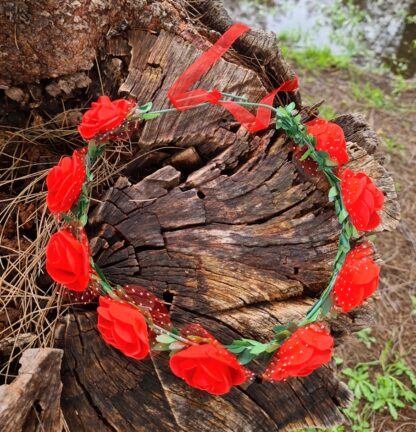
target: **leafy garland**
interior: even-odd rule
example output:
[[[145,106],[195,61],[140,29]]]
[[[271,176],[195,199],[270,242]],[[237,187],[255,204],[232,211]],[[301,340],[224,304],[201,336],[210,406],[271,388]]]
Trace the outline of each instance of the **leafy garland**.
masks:
[[[351,242],[360,237],[356,227],[367,231],[379,223],[378,211],[382,205],[382,194],[363,173],[341,173],[339,164],[331,153],[333,146],[326,146],[321,143],[331,138],[328,123],[320,119],[321,132],[313,134],[308,133],[309,127],[301,123],[301,116],[295,109],[295,104],[274,108],[271,103],[277,91],[293,91],[293,83],[288,81],[259,103],[251,103],[246,98],[216,91],[204,92],[202,100],[153,112],[151,102],[139,107],[131,101],[121,100],[112,101],[103,95],[84,116],[79,131],[88,142],[88,147],[75,152],[72,158],[64,158],[48,175],[48,205],[52,212],[61,215],[64,229],[53,235],[47,247],[46,268],[55,281],[87,297],[86,290],[92,291],[91,298],[101,295],[98,311],[98,328],[106,342],[132,357],[138,359],[145,358],[150,351],[170,351],[172,371],[191,385],[214,394],[225,394],[232,385],[239,385],[254,375],[241,367],[260,357],[271,361],[262,378],[269,380],[285,379],[289,376],[304,376],[331,359],[333,342],[328,330],[321,322],[328,314],[340,311],[339,305],[333,305],[335,285],[339,284],[339,296],[348,297],[351,286],[344,287],[348,275],[363,266],[373,275],[369,280],[355,282],[362,293],[358,300],[342,308],[345,312],[360,304],[377,288],[379,269],[360,245],[351,252]],[[164,303],[142,287],[113,287],[90,255],[84,228],[88,221],[89,197],[88,185],[93,179],[92,167],[97,158],[102,155],[109,140],[120,138],[129,133],[134,123],[155,119],[164,113],[206,106],[210,104],[222,104],[227,110],[232,103],[233,114],[245,126],[250,119],[249,130],[265,129],[269,124],[264,112],[275,114],[275,128],[284,132],[303,152],[300,161],[312,160],[329,182],[329,201],[333,202],[341,228],[337,252],[328,285],[301,322],[275,326],[273,339],[264,343],[251,339],[239,339],[224,347],[199,325],[191,325],[184,329],[173,328]],[[257,108],[260,114],[253,121],[247,111],[235,111],[245,106]],[[372,216],[372,226],[365,227],[361,222],[363,211],[368,220]],[[342,140],[337,145],[346,147],[341,128],[332,124],[336,134],[342,133]],[[220,371],[224,374],[223,383],[213,376]],[[357,201],[361,194],[363,203],[353,206],[349,201]],[[201,371],[211,370],[211,374],[201,375]],[[189,358],[194,364],[189,367]]]

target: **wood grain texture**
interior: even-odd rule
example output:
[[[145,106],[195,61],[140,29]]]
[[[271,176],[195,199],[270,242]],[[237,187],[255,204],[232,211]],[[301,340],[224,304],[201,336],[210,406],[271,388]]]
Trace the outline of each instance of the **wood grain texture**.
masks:
[[[249,134],[218,106],[171,114],[141,125],[135,147],[136,152],[125,172],[105,194],[90,216],[88,231],[94,257],[111,282],[118,284],[141,284],[171,304],[170,311],[176,326],[199,321],[224,344],[242,336],[269,339],[273,325],[301,318],[327,283],[337,248],[339,227],[332,204],[328,203],[326,183],[316,179],[309,179],[292,159],[293,143],[273,127],[255,136]],[[71,430],[136,431],[287,431],[307,426],[328,427],[342,422],[341,408],[349,402],[351,395],[334,373],[330,365],[305,378],[274,384],[255,382],[221,397],[214,397],[190,388],[169,372],[167,359],[162,355],[140,362],[132,361],[104,344],[97,333],[94,312],[79,310],[68,316],[59,331],[59,346],[65,350],[63,378],[64,386],[62,408]],[[128,76],[119,93],[134,97],[142,103],[152,99],[155,109],[170,107],[166,98],[167,90],[187,66],[223,32],[228,19],[217,1],[186,2],[189,15],[176,26],[160,25],[156,20],[151,30],[139,26],[128,33],[132,53]],[[237,93],[258,101],[282,78],[285,67],[277,55],[260,70],[255,60],[259,53],[271,53],[274,45],[261,33],[254,32],[241,41],[202,78],[197,86]],[[382,229],[392,229],[397,225],[399,214],[392,179],[373,155],[377,146],[377,138],[362,118],[350,114],[336,119],[346,133],[352,168],[366,171],[386,194],[386,208],[382,215]],[[350,333],[368,325],[372,307],[368,305],[330,323],[338,344]],[[254,370],[258,372],[263,366],[255,363]]]
[[[171,315],[177,325],[199,321],[225,344],[243,335],[264,340],[272,336],[271,328],[277,323],[300,320],[312,303],[313,292],[321,290],[326,282],[336,248],[337,226],[332,209],[326,203],[326,195],[312,184],[300,183],[295,167],[288,159],[291,147],[282,136],[266,150],[258,146],[250,156],[256,159],[245,163],[233,174],[223,175],[219,169],[213,179],[213,166],[227,168],[227,150],[181,183],[181,173],[171,166],[164,167],[133,185],[123,176],[106,195],[91,217],[90,224],[93,252],[99,264],[113,283],[139,283],[163,298],[172,299]],[[65,385],[63,407],[66,417],[74,420],[73,430],[83,430],[72,413],[80,403],[91,422],[110,423],[113,430],[128,431],[143,424],[143,420],[133,419],[128,424],[124,410],[117,414],[102,407],[102,394],[109,392],[94,385],[96,371],[103,368],[99,363],[105,362],[115,383],[122,382],[126,367],[151,379],[150,387],[143,387],[136,378],[134,392],[139,392],[140,407],[146,401],[152,408],[156,402],[147,398],[166,397],[160,431],[173,430],[179,427],[188,430],[274,430],[288,430],[306,425],[327,426],[343,420],[338,408],[348,403],[350,393],[329,368],[323,368],[305,380],[293,380],[275,385],[256,382],[246,389],[236,389],[224,398],[214,398],[191,389],[169,373],[166,358],[160,356],[145,362],[133,362],[105,345],[94,330],[95,318],[94,314],[75,314],[62,337],[62,346],[71,358],[63,378]],[[332,324],[334,334],[340,337],[368,325],[369,315],[366,307]],[[91,386],[79,388],[75,396],[66,390],[73,387],[81,363],[85,376],[93,374]],[[120,404],[120,398],[130,407],[133,396],[120,390],[113,396]],[[83,346],[97,351],[92,362],[86,357]],[[78,378],[78,382],[85,383],[85,377]],[[89,407],[85,400],[95,400]],[[203,182],[204,174],[211,180]],[[273,206],[261,204],[273,201]],[[192,187],[196,180],[199,187]],[[153,415],[146,422],[154,421]],[[250,168],[256,167],[250,176]]]
[[[43,349],[29,349],[24,352],[20,360],[19,374],[10,385],[0,385],[0,430],[6,432],[30,432],[35,431],[60,432],[63,426],[60,405],[60,398],[62,387],[60,373],[62,350],[45,348]]]
[[[168,367],[168,360],[163,354],[140,362],[129,359],[103,343],[95,328],[97,316],[91,312],[81,312],[67,318],[67,322],[59,328],[59,344],[65,351],[62,375],[64,387],[62,406],[67,423],[71,431],[177,431],[222,431],[226,432],[245,431],[260,432],[295,429],[307,424],[325,424],[342,421],[342,417],[335,407],[348,402],[350,395],[344,384],[340,384],[330,368],[323,368],[304,380],[293,380],[275,385],[255,383],[247,388],[233,388],[230,393],[222,397],[214,397],[189,387],[172,375]],[[201,323],[215,332],[221,331],[223,337],[233,337],[237,333],[213,319],[188,314],[188,318]]]

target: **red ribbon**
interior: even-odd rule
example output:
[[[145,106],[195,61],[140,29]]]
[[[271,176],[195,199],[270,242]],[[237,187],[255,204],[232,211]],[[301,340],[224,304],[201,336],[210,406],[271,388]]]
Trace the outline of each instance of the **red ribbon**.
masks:
[[[220,102],[220,104],[232,114],[237,121],[251,133],[265,129],[269,126],[271,118],[271,110],[265,107],[260,107],[258,108],[255,116],[245,108],[232,101]],[[260,102],[261,104],[273,106],[274,98],[279,91],[295,91],[298,87],[298,78],[296,75],[293,79],[285,82],[280,86],[265,96]]]
[[[219,90],[208,91],[204,89],[197,89],[189,91],[189,88],[199,80],[210,67],[218,61],[238,38],[250,28],[242,24],[235,24],[221,36],[215,44],[204,53],[178,77],[168,92],[168,96],[174,107],[178,110],[185,110],[203,103],[210,103],[223,106],[226,110],[230,112],[238,122],[250,132],[255,132],[267,128],[269,125],[271,117],[271,110],[265,107],[259,107],[255,115],[242,106],[235,102],[231,101],[220,102],[222,95]],[[272,106],[276,94],[281,91],[295,91],[298,87],[298,79],[296,75],[292,80],[287,81],[264,97],[259,103]]]

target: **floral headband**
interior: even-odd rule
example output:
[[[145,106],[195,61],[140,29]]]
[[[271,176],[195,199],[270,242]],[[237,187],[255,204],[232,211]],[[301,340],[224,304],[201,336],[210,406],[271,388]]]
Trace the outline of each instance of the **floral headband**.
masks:
[[[379,268],[372,258],[373,250],[368,241],[352,245],[360,236],[359,231],[371,231],[380,224],[379,212],[383,207],[384,195],[366,174],[342,168],[349,160],[343,130],[334,123],[318,118],[303,124],[294,103],[281,107],[273,107],[274,98],[280,92],[295,92],[298,87],[297,77],[284,83],[257,103],[253,103],[242,97],[219,91],[201,89],[189,90],[215,62],[224,55],[238,37],[250,28],[236,23],[213,46],[199,57],[175,82],[167,94],[174,108],[153,111],[151,102],[139,107],[134,101],[121,99],[112,101],[106,96],[101,96],[84,115],[78,131],[87,142],[87,146],[62,159],[47,175],[47,203],[49,210],[60,218],[63,227],[50,238],[46,251],[46,269],[54,281],[71,291],[79,293],[83,302],[99,297],[97,328],[105,342],[132,358],[140,360],[156,352],[168,351],[171,371],[193,387],[214,394],[225,394],[234,386],[249,382],[255,375],[245,366],[255,359],[264,358],[268,364],[261,376],[265,381],[276,381],[305,376],[330,361],[334,342],[327,325],[323,321],[325,317],[347,312],[359,306],[376,291],[379,280]],[[108,141],[127,137],[140,121],[149,121],[167,112],[187,110],[211,105],[223,106],[245,129],[252,133],[268,128],[273,114],[276,129],[281,129],[294,143],[294,157],[309,175],[323,174],[330,186],[328,197],[333,204],[341,227],[337,252],[333,265],[333,272],[323,293],[300,322],[274,326],[274,338],[266,342],[243,338],[224,346],[199,324],[191,324],[181,328],[174,327],[164,302],[143,287],[135,285],[113,286],[92,258],[86,233],[84,228],[88,221],[89,195],[88,186],[93,178],[92,167],[94,161],[103,154]],[[253,107],[257,110],[255,115],[245,107]]]

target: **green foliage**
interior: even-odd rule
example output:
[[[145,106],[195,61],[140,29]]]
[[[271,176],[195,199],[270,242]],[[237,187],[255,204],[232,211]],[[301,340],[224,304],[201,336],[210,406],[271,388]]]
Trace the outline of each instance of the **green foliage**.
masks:
[[[338,274],[350,249],[350,242],[351,238],[358,238],[359,234],[349,220],[349,215],[347,210],[344,205],[340,188],[340,180],[334,171],[338,164],[329,159],[329,155],[325,152],[316,150],[316,143],[315,138],[307,134],[305,126],[301,124],[299,115],[293,115],[295,105],[293,103],[285,107],[280,107],[275,110],[276,116],[276,129],[283,129],[288,136],[292,138],[295,143],[302,147],[306,145],[306,157],[309,157],[316,162],[320,171],[324,174],[330,185],[329,200],[333,202],[335,210],[342,228],[339,239],[338,250],[333,266],[333,273],[327,286],[321,295],[320,299],[316,302],[308,312],[306,316],[299,325],[300,326],[313,322],[322,317],[326,316],[331,309],[332,303],[331,292]]]
[[[285,58],[294,62],[301,67],[307,70],[318,70],[336,67],[344,69],[349,67],[351,59],[348,55],[335,55],[329,47],[320,48],[311,46],[301,49],[294,49],[289,45],[282,45],[282,52]]]
[[[337,117],[339,115],[338,114],[332,106],[326,105],[322,105],[319,109],[319,113],[320,117],[327,119],[327,120],[331,120]]]
[[[157,118],[162,114],[158,112],[150,112],[152,108],[152,102],[149,102],[144,105],[138,108],[139,116],[141,119],[146,120],[151,120]]]
[[[324,9],[328,9],[328,14],[331,18],[333,26],[337,29],[345,29],[346,26],[355,27],[366,20],[366,12],[356,5],[353,0],[333,0],[330,5]]]
[[[345,432],[349,430],[356,432],[371,432],[371,416],[378,411],[385,411],[393,420],[397,420],[400,414],[400,410],[406,407],[416,408],[416,376],[403,357],[392,354],[392,342],[387,342],[378,359],[364,363],[360,363],[352,368],[345,368],[341,372],[348,380],[348,386],[353,393],[355,398],[350,407],[342,411],[351,423],[348,429],[343,426],[325,430],[327,432]],[[366,328],[359,338],[367,345],[369,340],[373,342]],[[309,428],[297,432],[312,432],[322,430]]]
[[[329,19],[332,29],[330,36],[330,40],[340,48],[347,52],[349,57],[360,56],[367,54],[368,50],[363,31],[362,24],[367,18],[366,14],[360,7],[355,4],[353,0],[334,0],[327,5],[322,7],[325,14]]]
[[[367,348],[371,348],[374,342],[375,343],[376,342],[376,338],[372,336],[371,335],[371,328],[365,328],[356,333],[356,337],[363,343],[365,344]]]
[[[395,95],[400,95],[403,93],[416,90],[416,82],[415,80],[411,80],[405,79],[402,75],[398,74],[397,73],[394,77],[393,82],[393,87],[392,94]]]
[[[382,139],[382,140],[388,151],[392,153],[398,153],[403,154],[405,149],[405,148],[402,144],[397,142],[394,138],[386,136],[385,135]]]
[[[261,343],[255,340],[245,339],[239,339],[241,340],[236,340],[230,345],[225,346],[226,349],[237,356],[239,363],[243,365],[247,364],[257,357],[263,354],[271,354],[277,349],[279,345],[274,340],[269,343]]]
[[[353,97],[358,101],[364,104],[369,107],[378,108],[390,108],[391,104],[390,100],[386,96],[384,92],[381,88],[374,86],[368,82],[362,83],[355,82],[351,82],[351,89]]]
[[[156,338],[156,344],[152,348],[152,350],[157,351],[168,351],[172,355],[181,350],[187,347],[187,344],[177,339],[176,330],[177,329],[173,329],[172,332],[163,333],[158,335]]]

